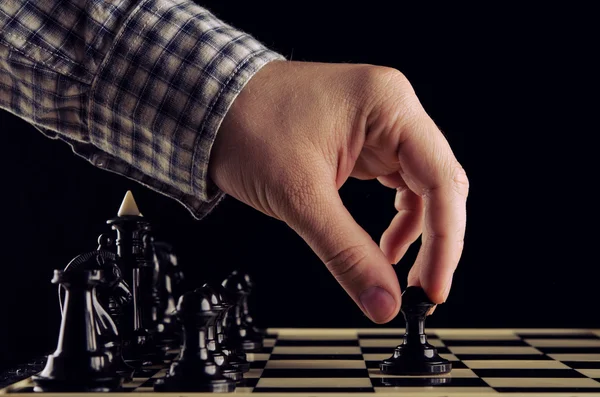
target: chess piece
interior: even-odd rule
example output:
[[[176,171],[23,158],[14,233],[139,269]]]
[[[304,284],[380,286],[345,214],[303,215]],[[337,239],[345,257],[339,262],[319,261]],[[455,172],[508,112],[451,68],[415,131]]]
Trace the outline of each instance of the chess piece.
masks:
[[[250,312],[249,296],[254,288],[254,284],[249,274],[245,273],[244,272],[243,276],[248,286],[248,294],[243,297],[241,306],[242,308],[242,313],[244,320],[248,326],[252,327],[253,331],[260,335],[263,338],[266,334],[266,330],[256,327],[254,320]]]
[[[107,356],[111,370],[123,378],[124,381],[131,381],[133,377],[134,368],[127,365],[123,359],[122,353],[121,342],[117,327],[108,312],[102,306],[99,302],[96,293],[96,288],[92,292],[92,302],[95,316],[95,327],[97,335],[97,340],[99,344],[104,350]]]
[[[236,297],[235,307],[230,311],[230,325],[231,329],[228,335],[232,343],[236,344],[247,352],[257,352],[261,350],[263,345],[262,343],[263,337],[259,333],[255,331],[254,327],[247,323],[244,317],[242,305],[244,301],[248,296],[250,292],[249,278],[246,278],[240,271],[234,271],[222,283],[223,287]]]
[[[175,253],[172,245],[164,241],[159,241],[154,238],[152,242],[157,258],[161,264],[161,271],[169,280],[170,285],[169,288],[171,294],[176,303],[178,299],[183,293],[183,286],[185,278],[182,268],[179,263],[177,255]]]
[[[421,287],[409,287],[403,292],[401,309],[406,321],[406,330],[402,344],[395,348],[393,356],[380,363],[380,369],[383,374],[396,375],[422,375],[443,374],[451,371],[451,363],[439,356],[435,347],[428,343],[424,328],[425,319],[428,312],[434,305]]]
[[[44,371],[32,378],[35,385],[34,390],[45,392],[83,392],[114,391],[119,390],[122,384],[122,378],[115,373],[109,362],[107,355],[97,343],[93,305],[93,290],[101,281],[103,275],[101,270],[88,270],[65,272],[56,269],[51,283],[62,285],[66,292],[59,337],[57,347],[54,353],[49,356]]]
[[[208,284],[204,284],[202,288],[195,290],[198,292],[202,293],[206,296],[209,297],[212,305],[217,314],[207,325],[206,345],[209,352],[216,364],[220,367],[221,371],[224,376],[237,382],[241,381],[243,378],[243,371],[238,367],[233,366],[229,362],[229,356],[222,351],[220,343],[218,340],[218,327],[217,322],[226,308],[223,304],[222,299],[218,291],[214,289]]]
[[[89,252],[76,256],[64,269],[65,273],[98,270],[102,271],[102,278],[92,291],[92,304],[94,312],[95,328],[97,335],[97,341],[107,355],[111,368],[127,382],[132,379],[134,369],[126,364],[123,359],[121,338],[116,324],[111,315],[104,309],[111,304],[112,293],[121,282],[119,269],[116,265],[116,256],[105,249],[106,236],[101,235],[99,239],[100,246],[98,250]],[[64,289],[59,283],[59,301],[63,313],[63,299]]]
[[[116,255],[111,252],[111,256],[109,260],[103,257],[99,262],[104,273],[105,277],[105,281],[98,289],[99,299],[102,305],[107,311],[119,330],[120,336],[122,336],[123,332],[127,327],[121,327],[125,315],[126,309],[132,305],[133,301],[133,295],[129,286],[124,279],[120,268],[118,267]],[[98,247],[97,252],[108,252],[113,247],[114,241],[108,234],[101,234],[98,239]]]
[[[104,276],[101,285],[97,286],[98,297],[103,307],[107,307],[112,290],[117,288],[122,282],[120,270],[116,264],[117,258],[115,254],[106,249],[106,243],[111,240],[105,235],[100,235],[99,240],[100,245],[96,251],[91,251],[78,255],[70,261],[64,269],[65,272],[88,270],[102,270]],[[64,290],[59,284],[58,290],[61,310],[63,306]],[[131,297],[130,291],[124,298],[123,304]],[[128,289],[126,283],[122,288]]]
[[[217,340],[223,353],[228,357],[229,364],[237,368],[243,372],[249,372],[250,366],[246,354],[236,344],[231,342],[228,336],[230,333],[236,335],[238,334],[236,329],[230,325],[230,317],[229,313],[235,308],[236,296],[234,296],[221,285],[216,285],[214,287],[219,294],[224,310],[217,316],[216,325]]]
[[[152,302],[153,265],[146,255],[143,242],[145,236],[151,232],[151,225],[141,214],[130,191],[128,191],[115,218],[110,219],[106,222],[117,232],[116,242],[118,262],[128,283],[131,287],[133,295],[133,304],[130,310],[132,321],[128,324],[123,324],[123,353],[128,364],[136,368],[143,366],[163,363],[164,352],[154,343],[151,331],[155,328],[152,323],[151,308],[144,303]]]
[[[177,264],[177,258],[173,253],[171,247],[166,243],[155,241],[154,237],[148,234],[144,239],[144,245],[153,263],[153,275],[152,292],[153,296],[152,305],[152,321],[155,327],[154,332],[155,341],[157,346],[166,351],[172,350],[178,348],[180,339],[178,326],[174,317],[174,313],[176,309],[176,300],[173,288],[183,280],[183,275]]]
[[[183,328],[183,344],[181,352],[177,359],[171,364],[168,374],[155,382],[154,390],[158,392],[231,392],[235,390],[235,382],[223,376],[220,369],[210,355],[206,345],[207,328],[217,315],[210,297],[203,293],[193,292],[187,292],[181,296],[178,302],[176,316]]]

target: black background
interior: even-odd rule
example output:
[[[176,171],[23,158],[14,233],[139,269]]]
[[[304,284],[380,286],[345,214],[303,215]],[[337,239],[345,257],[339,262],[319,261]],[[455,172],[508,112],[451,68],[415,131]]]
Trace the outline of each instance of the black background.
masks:
[[[465,248],[449,298],[428,321],[429,327],[600,327],[597,285],[597,224],[596,167],[597,104],[591,84],[593,74],[585,69],[594,47],[589,42],[591,34],[584,9],[504,8],[493,6],[446,8],[423,3],[419,8],[407,3],[372,1],[356,7],[340,1],[314,3],[209,1],[204,3],[222,19],[253,34],[266,45],[292,59],[302,61],[369,63],[395,67],[408,76],[427,111],[443,130],[471,182]],[[49,282],[54,268],[62,268],[78,253],[96,248],[96,236],[108,229],[104,222],[115,215],[126,190],[131,189],[144,215],[153,221],[162,237],[174,244],[191,284],[222,277],[238,266],[252,273],[257,287],[253,297],[256,319],[263,325],[282,327],[357,327],[372,326],[302,240],[284,224],[228,198],[203,221],[195,221],[181,205],[120,176],[99,170],[74,155],[66,144],[47,139],[22,120],[4,111],[0,112],[3,217],[0,292],[0,363],[6,365],[54,347],[60,320],[55,289]],[[339,191],[346,205],[377,242],[394,214],[394,192],[374,182],[350,181]],[[402,287],[418,248],[417,243],[396,268]],[[384,326],[403,327],[403,321],[399,318]]]

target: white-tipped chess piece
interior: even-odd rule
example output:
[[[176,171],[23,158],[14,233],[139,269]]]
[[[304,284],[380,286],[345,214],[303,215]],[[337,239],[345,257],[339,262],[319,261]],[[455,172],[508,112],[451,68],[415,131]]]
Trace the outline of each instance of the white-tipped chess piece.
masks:
[[[118,216],[142,216],[139,210],[131,191],[127,191],[126,194],[118,211]]]

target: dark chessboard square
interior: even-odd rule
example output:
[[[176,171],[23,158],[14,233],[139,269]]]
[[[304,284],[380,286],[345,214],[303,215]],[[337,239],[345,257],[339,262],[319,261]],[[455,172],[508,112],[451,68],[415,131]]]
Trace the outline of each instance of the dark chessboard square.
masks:
[[[600,369],[600,361],[562,361],[562,363],[574,369]]]
[[[371,378],[371,381],[374,387],[455,387],[489,387],[481,378],[467,378],[445,377],[441,377],[383,377]]]
[[[366,366],[368,369],[379,368],[379,364],[381,363],[381,360],[372,361],[374,360],[368,360],[370,361],[365,361]]]
[[[490,346],[494,347],[499,346],[508,346],[512,347],[517,346],[531,346],[522,340],[444,340],[443,341],[445,345],[449,347],[470,346]]]
[[[371,387],[288,387],[258,387],[253,390],[253,393],[278,393],[282,394],[293,393],[373,393],[376,391]]]
[[[359,360],[363,360],[362,354],[326,354],[322,355],[318,354],[271,354],[269,361],[278,360]]]
[[[278,337],[278,333],[274,332],[267,332],[266,336],[265,334],[265,339],[276,339]]]
[[[241,382],[236,385],[236,387],[252,387],[252,388],[256,387],[257,384],[259,380],[259,378],[244,378]]]
[[[600,336],[597,335],[591,332],[577,333],[553,333],[555,334],[547,333],[520,333],[522,332],[516,334],[523,339],[571,339],[569,340],[577,339],[600,339]]]
[[[481,378],[557,378],[585,378],[584,375],[572,369],[543,369],[521,368],[486,368],[482,369],[471,369],[475,374]]]
[[[325,369],[321,368],[317,369],[297,368],[269,368],[264,370],[261,376],[261,379],[268,378],[367,378],[369,377],[367,369],[339,368],[329,368]]]
[[[14,390],[9,394],[26,393],[34,393],[34,386],[25,386],[27,387],[22,387]]]
[[[575,395],[587,393],[600,393],[600,387],[573,388],[567,387],[496,387],[492,388],[498,393],[515,394],[528,394],[532,395],[535,393],[543,394],[541,393],[556,393],[556,395],[563,393],[569,395]]]
[[[375,378],[371,381],[374,387],[422,387],[450,386],[452,378],[450,377],[425,377],[411,378],[389,377],[383,377],[381,378]]]
[[[364,354],[382,354],[389,353],[391,357],[394,352],[394,348],[386,347],[361,347],[361,352]],[[436,347],[438,354],[451,354],[451,351],[446,347]]]
[[[379,364],[383,361],[379,360],[367,360],[369,361],[365,361],[366,367],[369,369],[379,369]],[[468,367],[463,362],[459,361],[449,361],[452,365],[452,369],[467,369]]]
[[[543,354],[454,354],[458,359],[462,361],[473,360],[524,360],[531,361],[529,360],[553,361],[553,359]]]
[[[277,346],[337,346],[335,347],[344,346],[359,346],[359,343],[357,339],[353,340],[297,340],[288,339],[284,340],[277,340]]]
[[[387,334],[365,333],[359,333],[358,335],[358,339],[402,339],[404,336],[404,330],[403,332],[396,334]],[[430,340],[440,339],[436,334],[432,333],[427,333],[427,339]]]
[[[570,347],[566,346],[564,347],[554,346],[552,347],[536,347],[536,349],[546,354],[600,354],[600,347],[574,347],[576,346]]]
[[[466,365],[461,361],[454,361],[450,360],[451,366],[452,364],[452,369],[466,369],[469,367]]]
[[[265,367],[267,363],[266,359],[261,361],[253,361],[249,362],[250,366],[250,368],[255,369],[261,369]]]
[[[0,374],[0,388],[8,386],[15,383],[27,378],[34,373],[24,372],[20,373],[16,371],[7,371]]]
[[[147,380],[138,387],[153,387],[155,383],[158,378],[150,378]]]
[[[149,378],[153,376],[160,371],[160,368],[153,368],[151,369],[140,369],[135,371],[133,377],[136,378]]]
[[[268,354],[272,353],[273,349],[273,347],[266,347],[264,346],[260,349],[261,350],[253,353],[258,354]]]

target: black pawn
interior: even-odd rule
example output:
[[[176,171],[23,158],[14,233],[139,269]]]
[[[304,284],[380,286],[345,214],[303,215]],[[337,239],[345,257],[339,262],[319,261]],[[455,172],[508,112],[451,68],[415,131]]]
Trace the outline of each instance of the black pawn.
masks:
[[[97,251],[104,250],[109,250],[110,246],[111,248],[113,244],[114,243],[113,238],[109,235],[105,233],[101,234],[100,234],[97,240],[98,244]]]
[[[228,356],[229,363],[243,372],[249,372],[250,366],[246,354],[229,338],[230,334],[238,335],[236,328],[231,326],[229,313],[234,309],[237,298],[238,297],[234,296],[221,285],[216,285],[215,289],[219,292],[224,309],[217,318],[216,322],[217,326],[216,330],[217,334],[217,340],[223,353]]]
[[[263,336],[255,330],[253,326],[247,323],[246,319],[243,312],[243,305],[251,290],[250,280],[242,273],[238,271],[233,271],[231,275],[224,280],[222,284],[228,291],[236,297],[235,305],[230,314],[230,325],[233,331],[228,336],[246,352],[257,352],[261,350],[263,346]]]
[[[154,338],[157,346],[166,352],[178,348],[180,336],[177,334],[178,328],[173,314],[176,308],[176,300],[172,289],[175,281],[172,276],[172,268],[176,266],[176,258],[172,253],[167,251],[166,244],[155,241],[154,237],[150,235],[146,235],[144,239],[144,244],[148,252],[152,259],[153,267],[153,274],[152,293],[153,301],[151,307],[152,319],[154,326]]]
[[[436,349],[427,342],[427,337],[424,330],[424,324],[427,313],[434,305],[421,287],[408,287],[402,295],[402,311],[406,321],[406,331],[403,343],[395,348],[393,356],[380,363],[381,373],[393,375],[427,375],[444,374],[451,371],[451,363],[439,356]]]
[[[106,354],[96,341],[96,335],[93,305],[93,288],[102,281],[102,271],[97,270],[64,272],[56,269],[51,283],[62,285],[66,292],[58,343],[55,352],[49,356],[44,370],[32,379],[35,384],[34,390],[44,392],[103,392],[119,390],[122,384],[122,378],[115,373]]]
[[[241,369],[233,366],[229,363],[229,357],[222,351],[221,346],[218,340],[217,329],[217,322],[222,313],[225,309],[220,294],[208,284],[206,284],[201,288],[196,291],[204,294],[205,296],[209,296],[214,309],[217,313],[215,319],[208,324],[207,329],[206,341],[207,347],[215,362],[220,368],[223,375],[237,382],[241,381],[243,378],[243,373]]]
[[[245,296],[242,301],[242,314],[245,321],[249,326],[253,328],[254,331],[263,337],[267,334],[266,330],[259,328],[255,326],[254,318],[252,316],[250,312],[249,296],[254,288],[254,284],[249,274],[245,273],[243,276],[247,282],[249,295]]]
[[[217,313],[214,309],[209,296],[196,292],[188,292],[181,296],[178,302],[176,316],[183,326],[183,344],[181,352],[177,359],[171,364],[168,374],[163,378],[157,380],[153,389],[158,392],[231,392],[235,390],[235,382],[223,376],[220,369],[210,355],[206,345],[207,326],[216,318]]]

